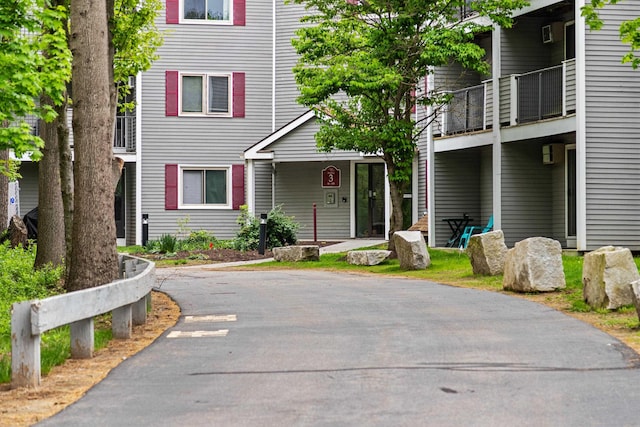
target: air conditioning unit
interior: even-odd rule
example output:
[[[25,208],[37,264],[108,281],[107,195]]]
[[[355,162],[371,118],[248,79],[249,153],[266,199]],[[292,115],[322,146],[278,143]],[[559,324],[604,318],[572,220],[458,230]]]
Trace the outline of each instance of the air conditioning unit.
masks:
[[[546,25],[542,27],[542,42],[546,44],[547,43],[553,43],[554,39],[553,35],[552,26],[550,25]]]

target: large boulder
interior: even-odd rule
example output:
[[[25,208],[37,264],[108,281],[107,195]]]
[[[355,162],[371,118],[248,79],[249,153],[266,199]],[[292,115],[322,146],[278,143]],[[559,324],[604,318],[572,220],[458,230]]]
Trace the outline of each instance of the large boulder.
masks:
[[[640,320],[640,280],[636,280],[631,283],[632,295],[633,303],[635,307],[639,320]]]
[[[628,248],[606,246],[585,254],[584,258],[582,278],[584,299],[591,307],[598,308],[616,309],[622,306],[634,303],[633,299],[631,283],[639,279],[640,277],[631,252]]]
[[[497,230],[489,232],[471,236],[469,242],[466,252],[470,259],[474,274],[487,275],[499,275],[503,273],[506,254],[508,250],[505,244],[503,230]]]
[[[347,263],[354,265],[363,265],[368,266],[377,265],[386,260],[390,255],[392,251],[382,250],[364,250],[360,251],[349,251],[347,254]]]
[[[420,231],[398,231],[393,234],[393,241],[401,269],[408,270],[415,270],[426,269],[431,263],[425,240]]]
[[[315,245],[299,245],[297,246],[293,246],[277,247],[272,249],[275,261],[287,261],[291,262],[306,261],[319,261],[319,246]]]
[[[516,243],[514,247],[508,250],[505,261],[503,284],[504,289],[519,292],[546,292],[564,288],[566,284],[562,261],[562,250],[559,241],[542,237],[532,237]]]

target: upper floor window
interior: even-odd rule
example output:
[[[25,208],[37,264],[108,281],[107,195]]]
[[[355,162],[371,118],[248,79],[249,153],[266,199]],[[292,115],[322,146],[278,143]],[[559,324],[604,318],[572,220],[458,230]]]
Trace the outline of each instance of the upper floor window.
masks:
[[[238,118],[245,117],[245,73],[241,72],[219,73],[192,73],[167,70],[165,74],[165,116],[196,116],[219,117],[231,117]]]
[[[208,114],[226,116],[230,115],[231,109],[230,101],[231,97],[230,90],[231,86],[229,82],[231,78],[230,74],[219,75],[203,74],[196,75],[188,74],[182,74],[181,79],[181,114]]]
[[[183,10],[182,17],[186,20],[230,21],[230,0],[183,0]]]
[[[218,24],[225,24],[237,26],[244,26],[246,23],[245,17],[246,13],[246,0],[165,0],[165,12],[167,24],[193,24],[209,23]]]

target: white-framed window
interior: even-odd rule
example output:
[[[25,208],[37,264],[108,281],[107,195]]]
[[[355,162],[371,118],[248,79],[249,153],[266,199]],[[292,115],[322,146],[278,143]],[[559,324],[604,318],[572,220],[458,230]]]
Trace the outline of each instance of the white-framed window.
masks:
[[[181,0],[181,20],[192,23],[232,23],[232,0]]]
[[[230,167],[225,167],[181,166],[179,176],[179,199],[181,208],[231,208],[231,188]]]
[[[231,74],[210,74],[182,73],[180,76],[180,115],[210,115],[227,117],[232,115],[232,87]]]

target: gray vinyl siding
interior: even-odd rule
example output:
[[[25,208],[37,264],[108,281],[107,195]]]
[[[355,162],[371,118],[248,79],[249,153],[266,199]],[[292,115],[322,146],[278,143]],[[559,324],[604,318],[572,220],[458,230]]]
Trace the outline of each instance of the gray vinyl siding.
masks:
[[[136,209],[136,163],[126,163],[124,169],[124,173],[126,174],[125,201],[126,216],[125,235],[127,245],[134,245],[136,236],[135,230],[137,214]]]
[[[565,101],[567,113],[575,113],[576,109],[576,68],[575,59],[573,60],[566,61],[566,80],[565,84],[566,88],[566,99]]]
[[[291,3],[285,4],[283,0],[278,0],[276,7],[276,79],[276,95],[275,102],[276,106],[275,123],[278,129],[305,112],[307,108],[297,103],[296,99],[299,95],[292,70],[297,62],[297,55],[290,41],[294,36],[294,31],[302,25],[298,20],[305,15],[305,6]]]
[[[272,55],[272,2],[247,2],[246,13],[246,26],[182,24],[166,25],[164,10],[156,23],[161,31],[166,31],[164,45],[157,51],[160,57],[142,77],[143,98],[141,103],[142,157],[142,213],[149,213],[149,234],[152,239],[177,229],[177,221],[188,218],[190,229],[206,229],[219,238],[233,237],[237,229],[236,221],[239,211],[228,209],[191,209],[165,210],[164,171],[165,163],[200,166],[227,166],[244,163],[242,156],[244,150],[271,133]],[[165,117],[165,74],[167,70],[186,72],[245,72],[245,118],[199,117]]]
[[[313,217],[313,204],[316,203],[317,209],[317,236],[319,240],[327,240],[348,238],[350,234],[350,163],[342,161],[328,163],[322,162],[288,163],[277,163],[275,177],[277,190],[275,195],[276,205],[281,205],[286,215],[293,216],[301,226],[298,236],[299,240],[309,240],[314,238]],[[337,207],[327,207],[324,203],[326,189],[321,188],[321,171],[330,164],[341,170],[341,186],[337,191]],[[346,202],[342,202],[342,198],[346,198]]]
[[[558,148],[554,150],[554,165],[546,165],[551,171],[552,186],[551,190],[552,204],[552,236],[561,243],[562,247],[567,247],[566,236],[566,185],[565,150],[564,145],[558,143]]]
[[[476,149],[461,150],[439,153],[435,153],[435,202],[435,206],[429,208],[430,215],[435,215],[435,246],[444,246],[452,233],[444,218],[459,218],[466,212],[473,220],[472,224],[481,224],[483,200],[487,200],[488,196],[483,194],[483,188],[486,189],[486,174],[483,180],[482,166],[483,158],[482,151],[491,148],[474,148]]]
[[[264,213],[268,213],[272,208],[272,166],[270,162],[264,161],[254,161],[255,181],[255,214]]]
[[[509,125],[511,121],[511,76],[499,78],[499,88],[500,96],[499,109],[500,125]]]
[[[549,46],[542,43],[541,34],[541,27],[548,22],[543,18],[522,17],[522,16],[517,18],[518,22],[513,28],[502,30],[501,45],[502,58],[501,65],[501,75],[506,76],[510,74],[517,74],[544,68],[553,64],[550,55]]]
[[[20,189],[19,198],[20,208],[20,215],[23,216],[38,205],[38,164],[33,162],[21,162],[19,172],[23,176],[18,180]]]
[[[299,127],[270,146],[269,149],[274,152],[274,162],[309,161],[327,161],[329,162],[337,160],[363,160],[359,153],[346,151],[336,150],[330,153],[318,152],[314,136],[318,129],[315,119],[311,119]]]
[[[638,147],[638,137],[640,129],[640,110],[638,102],[640,94],[640,75],[627,64],[621,64],[620,60],[630,47],[620,43],[618,29],[621,22],[640,15],[640,2],[632,1],[605,8],[600,12],[605,24],[601,31],[586,31],[586,167],[586,249],[590,250],[606,245],[616,245],[628,247],[633,250],[640,250],[640,223],[637,216],[640,211],[640,151]]]
[[[480,178],[480,217],[478,223],[484,225],[486,225],[491,215],[493,215],[493,181],[494,177],[493,170],[493,152],[492,147],[483,147],[480,156],[481,163]]]
[[[502,193],[501,197],[502,213],[502,228],[507,246],[511,247],[517,242],[526,238],[539,236],[553,238],[553,219],[552,172],[548,165],[544,165],[541,158],[541,144],[533,142],[520,142],[509,144],[504,144],[502,148]]]

